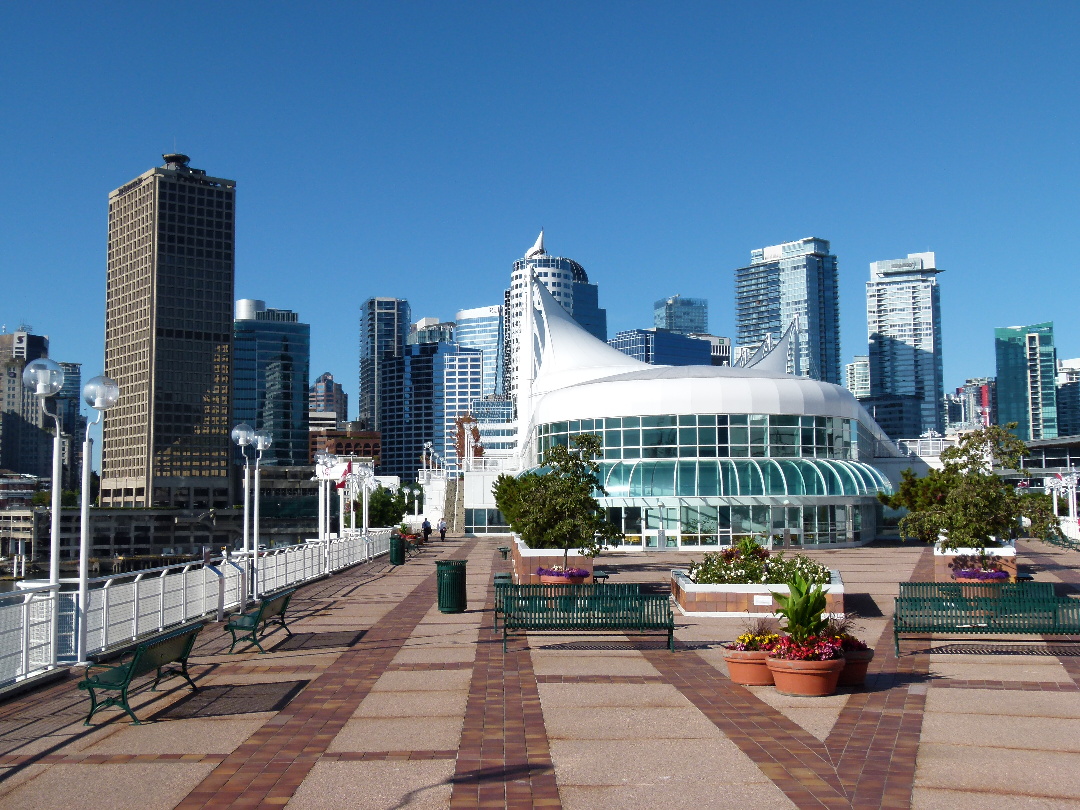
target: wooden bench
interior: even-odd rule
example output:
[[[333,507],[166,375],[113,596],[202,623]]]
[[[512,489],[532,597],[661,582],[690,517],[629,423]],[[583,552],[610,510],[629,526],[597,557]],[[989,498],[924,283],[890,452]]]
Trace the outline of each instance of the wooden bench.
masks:
[[[665,594],[641,594],[637,583],[616,584],[544,585],[500,585],[496,587],[497,616],[501,613],[503,621],[503,647],[506,652],[508,637],[511,631],[593,632],[638,632],[663,631],[667,633],[669,649],[674,650],[674,619],[669,596]]]
[[[1080,635],[1080,600],[1063,597],[1001,593],[989,596],[901,596],[896,598],[894,616],[894,645],[896,656],[900,656],[899,637],[904,634],[937,634],[950,635],[971,634]]]
[[[233,639],[228,652],[231,654],[237,641],[248,639],[259,649],[260,653],[266,652],[261,645],[258,637],[265,632],[268,623],[280,624],[290,637],[292,634],[286,623],[285,614],[292,596],[297,589],[290,589],[262,598],[256,610],[232,617],[224,628],[231,633]]]
[[[85,670],[85,679],[78,683],[78,688],[88,691],[92,706],[83,725],[90,725],[91,718],[100,709],[109,706],[120,706],[132,719],[134,724],[141,724],[127,700],[133,679],[154,672],[153,691],[164,676],[178,674],[185,679],[193,691],[197,688],[187,671],[187,663],[197,636],[203,625],[199,623],[164,633],[145,640],[136,645],[131,658],[119,664],[90,664]],[[99,699],[97,692],[101,690],[119,693]]]

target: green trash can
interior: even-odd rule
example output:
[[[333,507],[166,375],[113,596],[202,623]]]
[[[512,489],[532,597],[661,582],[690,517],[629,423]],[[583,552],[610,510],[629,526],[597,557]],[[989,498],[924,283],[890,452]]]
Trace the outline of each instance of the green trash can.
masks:
[[[396,566],[405,564],[405,541],[403,537],[394,535],[390,539],[390,547],[389,552],[391,564]]]
[[[467,560],[461,559],[437,560],[438,609],[443,613],[461,613],[465,611],[467,606],[466,591],[466,568]]]

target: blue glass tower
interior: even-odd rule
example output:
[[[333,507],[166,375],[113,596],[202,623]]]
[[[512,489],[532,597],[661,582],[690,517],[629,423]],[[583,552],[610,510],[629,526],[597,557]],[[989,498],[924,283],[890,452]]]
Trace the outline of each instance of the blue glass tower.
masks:
[[[619,332],[607,343],[625,354],[647,363],[659,365],[683,366],[696,365],[711,365],[711,345],[709,341],[690,337],[660,329],[636,329]]]
[[[481,350],[483,354],[483,379],[482,396],[489,396],[504,393],[503,378],[503,326],[502,307],[496,305],[458,311],[455,316],[455,339],[459,346]]]
[[[233,398],[233,416],[236,423],[244,422],[255,428],[269,431],[273,443],[263,454],[261,464],[269,466],[300,466],[308,463],[308,389],[310,346],[310,325],[299,322],[297,313],[287,310],[268,309],[263,301],[251,299],[237,300],[234,327]]]
[[[1058,437],[1056,386],[1056,353],[1052,322],[1038,324],[995,329],[995,346],[997,373],[997,425],[1017,423],[1014,433],[1023,441]]]
[[[683,298],[680,294],[659,300],[654,303],[654,327],[683,335],[708,333],[708,305],[706,299],[694,298]]]

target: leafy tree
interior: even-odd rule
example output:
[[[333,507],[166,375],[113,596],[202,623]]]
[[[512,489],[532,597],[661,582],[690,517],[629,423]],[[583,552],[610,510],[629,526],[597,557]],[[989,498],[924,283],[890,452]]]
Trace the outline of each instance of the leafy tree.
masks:
[[[595,459],[601,454],[601,439],[594,434],[580,434],[570,437],[571,447],[557,444],[548,450],[541,463],[548,469],[542,473],[530,473],[517,477],[501,474],[496,480],[493,489],[497,506],[514,530],[530,548],[561,548],[564,552],[563,567],[567,566],[569,548],[576,547],[583,556],[595,557],[604,545],[623,537],[617,527],[607,521],[593,493],[607,494],[597,476],[599,465]]]
[[[925,542],[936,542],[941,535],[944,548],[979,548],[994,544],[994,538],[1010,537],[1019,525],[1019,517],[1030,521],[1030,535],[1042,538],[1060,531],[1048,498],[1018,494],[1013,486],[992,471],[994,467],[1021,470],[1024,456],[1028,454],[1027,446],[1008,430],[1011,426],[987,426],[964,435],[957,445],[942,452],[943,469],[918,479],[910,470],[905,471],[898,491],[893,496],[879,495],[879,499],[889,507],[909,509],[899,525],[902,537],[915,537]]]
[[[31,495],[31,502],[32,506],[43,506],[47,507],[51,506],[51,491],[45,490],[39,490]],[[79,505],[79,496],[77,492],[72,490],[61,490],[61,507],[75,507]]]
[[[397,526],[406,512],[406,497],[404,491],[393,492],[382,486],[378,487],[368,495],[368,524],[372,527],[390,527]],[[362,500],[359,500],[353,505],[358,514],[362,514],[363,506]]]

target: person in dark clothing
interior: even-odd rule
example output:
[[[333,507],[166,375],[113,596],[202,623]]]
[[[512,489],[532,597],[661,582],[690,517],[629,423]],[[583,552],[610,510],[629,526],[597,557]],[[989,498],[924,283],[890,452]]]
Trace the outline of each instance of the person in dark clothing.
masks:
[[[430,521],[425,517],[422,524],[422,533],[424,541],[428,541],[432,532],[432,527]]]
[[[447,524],[445,519],[440,519],[438,524],[438,528],[440,535],[440,539],[444,541],[446,536],[447,528]]]

